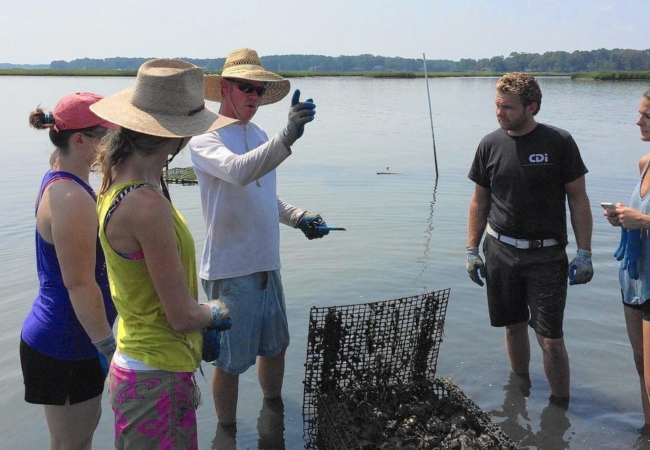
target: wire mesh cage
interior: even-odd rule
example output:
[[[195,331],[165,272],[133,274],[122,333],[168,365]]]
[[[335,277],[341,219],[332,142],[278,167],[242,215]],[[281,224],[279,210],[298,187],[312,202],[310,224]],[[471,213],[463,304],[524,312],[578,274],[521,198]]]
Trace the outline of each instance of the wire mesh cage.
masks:
[[[163,173],[163,177],[166,183],[170,184],[193,185],[198,183],[193,167],[178,168],[171,168],[165,167]]]
[[[356,449],[451,448],[463,440],[471,439],[476,446],[463,448],[513,449],[518,447],[450,380],[435,379],[437,362],[450,290],[447,289],[415,296],[360,304],[311,308],[310,313],[303,406],[305,448],[324,450]],[[453,441],[446,447],[440,436]]]

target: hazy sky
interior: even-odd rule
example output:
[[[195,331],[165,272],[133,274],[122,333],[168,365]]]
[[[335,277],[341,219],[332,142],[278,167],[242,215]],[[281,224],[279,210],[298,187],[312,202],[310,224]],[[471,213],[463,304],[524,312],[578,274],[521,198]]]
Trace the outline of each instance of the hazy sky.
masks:
[[[0,16],[0,62],[34,64],[82,58],[137,57],[167,57],[212,58],[225,57],[231,50],[242,47],[253,47],[260,55],[313,54],[334,56],[368,54],[409,58],[445,59],[457,61],[463,58],[477,59],[520,52],[532,53],[621,48],[650,49],[650,2],[642,0],[326,0],[189,0],[183,1],[161,0],[65,0],[37,2],[18,0],[5,5]]]

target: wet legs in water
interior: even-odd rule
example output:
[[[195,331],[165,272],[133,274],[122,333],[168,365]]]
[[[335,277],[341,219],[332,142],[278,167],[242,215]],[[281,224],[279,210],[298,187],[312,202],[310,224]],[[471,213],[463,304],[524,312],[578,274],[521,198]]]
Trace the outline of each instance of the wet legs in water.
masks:
[[[549,384],[552,396],[568,400],[569,396],[570,374],[568,357],[563,339],[548,339],[536,334],[537,340],[542,350],[545,373]],[[530,359],[530,343],[528,333],[528,326],[525,321],[515,325],[507,326],[505,335],[506,347],[513,372],[521,376],[528,375]]]

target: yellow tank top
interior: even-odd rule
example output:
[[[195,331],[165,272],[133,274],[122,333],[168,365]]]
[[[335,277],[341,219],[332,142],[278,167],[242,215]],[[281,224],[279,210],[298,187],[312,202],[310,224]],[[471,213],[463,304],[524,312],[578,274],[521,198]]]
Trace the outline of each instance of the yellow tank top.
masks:
[[[144,259],[134,260],[128,259],[114,251],[106,239],[104,227],[109,210],[120,193],[131,186],[146,184],[140,181],[132,181],[117,184],[98,197],[97,207],[99,216],[99,237],[105,255],[112,297],[118,312],[117,348],[121,353],[159,369],[174,372],[194,372],[201,362],[202,335],[199,331],[184,333],[175,332],[167,320],[164,309],[151,279]],[[196,270],[195,243],[183,217],[172,204],[174,215],[174,227],[190,293],[198,302],[198,290]]]

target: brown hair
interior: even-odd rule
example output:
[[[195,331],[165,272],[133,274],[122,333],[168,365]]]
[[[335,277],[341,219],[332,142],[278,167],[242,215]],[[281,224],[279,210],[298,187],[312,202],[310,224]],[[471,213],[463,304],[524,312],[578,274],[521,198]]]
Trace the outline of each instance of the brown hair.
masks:
[[[113,182],[113,169],[121,162],[131,154],[137,153],[143,156],[147,156],[155,153],[159,151],[161,146],[171,140],[179,140],[179,150],[183,142],[187,143],[186,138],[174,138],[154,136],[142,133],[121,127],[117,130],[109,132],[105,138],[100,142],[96,163],[103,176],[99,194],[105,193]],[[161,187],[166,197],[170,199],[167,187],[161,174]],[[168,162],[176,155],[172,155]]]
[[[39,106],[29,114],[29,126],[37,130],[49,129],[49,139],[56,148],[49,159],[52,166],[60,154],[67,155],[69,148],[69,142],[70,138],[73,134],[78,132],[85,133],[90,133],[103,127],[95,126],[81,129],[71,130],[56,130],[54,117],[51,112],[46,112]]]
[[[503,75],[498,81],[496,85],[496,90],[504,94],[513,94],[518,96],[525,107],[535,102],[537,103],[537,108],[533,115],[537,114],[541,108],[542,92],[535,78],[532,76],[525,73],[517,72],[511,72]]]

